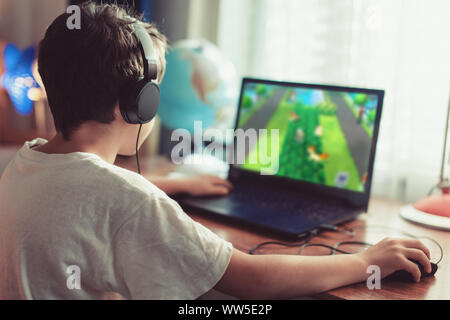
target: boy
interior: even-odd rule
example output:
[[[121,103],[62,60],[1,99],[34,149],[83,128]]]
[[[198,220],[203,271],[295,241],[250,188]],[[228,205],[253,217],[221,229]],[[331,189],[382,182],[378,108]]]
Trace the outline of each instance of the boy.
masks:
[[[135,81],[142,76],[144,62],[140,55],[139,45],[126,11],[115,6],[88,4],[81,6],[81,30],[69,30],[66,26],[67,14],[63,14],[52,23],[40,45],[39,67],[58,133],[50,142],[39,139],[25,144],[5,171],[0,184],[0,299],[103,299],[109,291],[130,299],[196,299],[212,289],[237,297],[255,299],[299,297],[366,280],[368,265],[380,266],[382,278],[397,270],[406,269],[419,281],[420,271],[410,259],[420,262],[428,273],[431,269],[428,250],[420,241],[387,239],[359,254],[316,257],[272,255],[252,256],[233,249],[232,245],[190,219],[174,201],[143,177],[113,165],[117,154],[134,155],[138,126],[124,122],[118,103],[121,88],[130,81]],[[150,24],[145,24],[158,55],[158,83],[164,78],[166,39]],[[141,144],[153,127],[151,123],[143,126]],[[82,285],[67,280],[76,270]]]

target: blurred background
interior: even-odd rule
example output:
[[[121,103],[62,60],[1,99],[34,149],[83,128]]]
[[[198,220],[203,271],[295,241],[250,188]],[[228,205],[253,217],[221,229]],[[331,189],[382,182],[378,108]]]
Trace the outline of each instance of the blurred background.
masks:
[[[162,84],[162,97],[159,126],[146,145],[146,155],[171,154],[170,136],[173,129],[184,128],[192,131],[192,119],[203,120],[207,127],[224,129],[233,127],[241,79],[246,76],[288,81],[342,85],[386,90],[386,94],[375,168],[373,191],[375,195],[407,201],[414,201],[423,197],[438,180],[443,148],[446,114],[449,100],[450,78],[450,1],[445,0],[136,0],[111,2],[130,4],[143,13],[146,19],[155,22],[169,39],[172,49],[168,56],[168,69],[166,78]],[[77,4],[83,1],[49,0],[0,0],[0,172],[17,149],[26,141],[38,137],[49,138],[55,133],[45,96],[41,91],[35,67],[35,48],[49,24],[71,4]]]

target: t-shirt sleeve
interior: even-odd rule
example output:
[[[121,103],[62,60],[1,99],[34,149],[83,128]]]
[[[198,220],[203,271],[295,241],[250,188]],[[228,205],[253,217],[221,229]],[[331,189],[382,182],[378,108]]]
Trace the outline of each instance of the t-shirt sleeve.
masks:
[[[157,300],[162,299],[196,299],[209,291],[219,282],[228,266],[232,253],[232,245],[189,217],[176,202],[168,198],[150,199],[143,204],[133,216],[121,226],[115,237],[115,266],[117,274],[123,284],[126,292],[122,293],[128,298]]]

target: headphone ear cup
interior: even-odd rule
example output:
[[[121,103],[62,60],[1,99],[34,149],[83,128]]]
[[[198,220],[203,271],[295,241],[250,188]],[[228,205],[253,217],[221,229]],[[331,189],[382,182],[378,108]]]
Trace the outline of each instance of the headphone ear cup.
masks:
[[[151,81],[146,84],[140,92],[138,100],[138,116],[142,123],[147,123],[153,120],[156,116],[159,108],[160,98],[160,90],[158,85]]]
[[[159,107],[160,97],[160,91],[158,85],[150,81],[143,79],[126,87],[123,91],[119,100],[120,109],[122,116],[127,123],[132,124],[144,124],[150,122],[156,115]]]

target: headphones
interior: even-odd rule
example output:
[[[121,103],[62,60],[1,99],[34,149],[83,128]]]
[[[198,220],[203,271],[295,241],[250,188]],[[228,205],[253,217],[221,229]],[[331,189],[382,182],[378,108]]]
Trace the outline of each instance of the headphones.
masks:
[[[124,120],[130,124],[145,124],[151,121],[156,115],[158,110],[160,99],[160,90],[158,84],[152,81],[157,79],[158,73],[157,59],[152,40],[142,23],[133,19],[134,23],[133,25],[134,32],[138,39],[141,52],[144,63],[144,77],[125,86],[119,98],[120,111]]]

